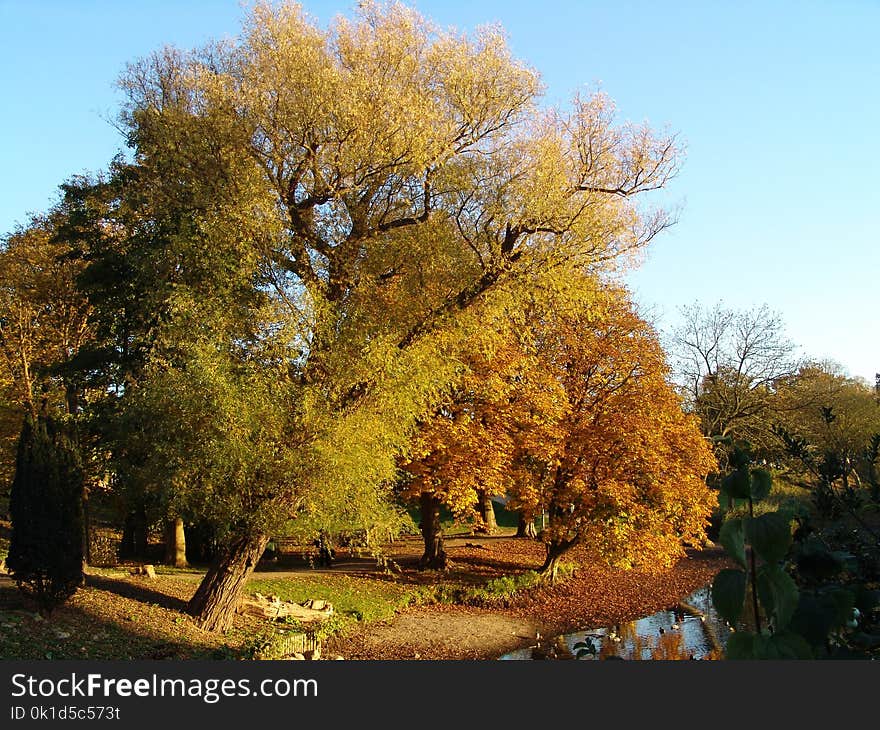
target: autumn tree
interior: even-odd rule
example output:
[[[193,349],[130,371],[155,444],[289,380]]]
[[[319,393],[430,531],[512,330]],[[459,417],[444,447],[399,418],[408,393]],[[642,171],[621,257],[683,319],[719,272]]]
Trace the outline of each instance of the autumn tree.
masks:
[[[425,567],[442,568],[447,564],[440,526],[440,504],[446,505],[458,518],[473,518],[475,511],[478,528],[491,529],[492,523],[487,519],[485,503],[493,496],[504,496],[513,491],[518,473],[515,461],[524,440],[545,424],[552,423],[558,389],[540,372],[538,359],[521,337],[525,332],[519,332],[507,323],[494,337],[484,329],[479,334],[480,341],[469,343],[465,362],[466,370],[430,416],[422,419],[411,449],[411,457],[403,469],[405,475],[403,496],[420,501],[425,550],[420,563]]]
[[[633,198],[665,184],[678,165],[675,141],[642,127],[615,124],[607,97],[575,98],[572,110],[538,110],[539,75],[511,57],[499,30],[482,29],[472,38],[439,29],[403,6],[361,3],[356,19],[338,18],[325,32],[293,4],[255,6],[238,39],[190,53],[167,49],[129,67],[121,82],[128,98],[123,117],[140,171],[149,178],[156,216],[164,207],[188,211],[177,237],[183,270],[214,266],[213,277],[176,286],[131,410],[154,409],[169,427],[148,434],[182,499],[212,515],[224,527],[226,548],[208,572],[189,607],[201,626],[214,630],[228,626],[240,590],[271,534],[328,490],[386,489],[395,479],[397,459],[407,450],[413,427],[457,373],[466,322],[474,305],[513,307],[532,277],[561,265],[602,268],[646,243],[670,222],[664,211],[645,212]]]
[[[57,234],[67,214],[66,206],[60,201],[44,215],[32,216],[27,225],[19,227],[0,241],[0,484],[4,490],[12,485],[18,443],[26,416],[35,421],[39,414],[75,418],[82,409],[87,387],[70,366],[80,348],[91,339],[92,333],[88,318],[90,309],[86,299],[77,288],[77,277],[83,266],[75,250]],[[88,557],[88,523],[87,519],[81,539],[84,548],[77,553]],[[84,498],[93,480],[86,478],[86,489],[77,493]],[[74,432],[77,426],[71,422],[68,427]]]
[[[17,438],[25,413],[35,418],[44,406],[54,413],[76,414],[81,406],[82,386],[66,367],[91,334],[88,321],[89,305],[76,286],[76,279],[82,265],[67,242],[57,237],[59,223],[67,213],[62,205],[57,205],[46,215],[33,217],[27,226],[20,227],[0,241],[0,385],[3,389],[0,402],[6,401],[7,417],[2,420],[14,435],[3,433],[4,439]]]
[[[548,549],[542,571],[551,581],[555,578],[560,558],[575,545],[583,545],[613,564],[661,567],[683,554],[683,545],[701,543],[713,499],[704,478],[716,464],[693,416],[685,415],[669,382],[664,354],[654,329],[636,314],[624,293],[610,289],[596,294],[588,305],[559,311],[554,318],[536,323],[536,336],[543,365],[565,391],[566,410],[556,424],[558,439],[554,449],[537,461],[540,468],[530,493],[534,505],[544,504],[551,520],[541,536]]]

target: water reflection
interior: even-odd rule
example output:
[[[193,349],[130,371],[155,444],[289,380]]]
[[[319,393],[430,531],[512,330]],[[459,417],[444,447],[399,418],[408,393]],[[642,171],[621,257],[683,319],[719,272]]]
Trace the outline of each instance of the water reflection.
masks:
[[[661,611],[637,620],[602,628],[584,630],[550,639],[538,638],[535,646],[508,653],[499,658],[503,660],[523,660],[547,658],[574,658],[587,647],[592,647],[594,653],[582,655],[582,659],[709,659],[719,657],[726,643],[731,629],[717,613],[711,601],[709,586],[697,590],[672,609]]]

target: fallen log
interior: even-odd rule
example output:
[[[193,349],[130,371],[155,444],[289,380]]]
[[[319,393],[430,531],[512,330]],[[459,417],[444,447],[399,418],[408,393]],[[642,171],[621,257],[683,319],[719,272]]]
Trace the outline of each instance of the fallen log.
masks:
[[[266,597],[258,593],[251,597],[244,597],[237,608],[238,614],[251,615],[272,620],[277,620],[291,617],[302,622],[309,622],[324,621],[332,614],[334,609],[331,604],[324,601],[310,600],[304,605],[292,602],[283,601],[277,596]]]

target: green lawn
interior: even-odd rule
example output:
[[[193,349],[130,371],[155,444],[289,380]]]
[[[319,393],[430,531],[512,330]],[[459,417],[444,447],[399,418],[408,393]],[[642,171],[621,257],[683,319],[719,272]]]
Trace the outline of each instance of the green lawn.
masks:
[[[337,613],[345,617],[361,621],[385,620],[392,617],[396,610],[412,603],[419,595],[418,586],[408,586],[371,577],[336,574],[325,572],[315,576],[299,575],[295,578],[255,578],[248,583],[247,592],[252,594],[257,592],[267,595],[278,595],[282,600],[301,603],[309,599],[319,599],[329,601]]]

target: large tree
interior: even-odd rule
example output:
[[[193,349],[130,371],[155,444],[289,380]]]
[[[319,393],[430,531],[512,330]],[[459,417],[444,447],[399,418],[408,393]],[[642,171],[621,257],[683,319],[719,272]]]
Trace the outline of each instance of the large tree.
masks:
[[[86,391],[85,385],[70,366],[77,353],[93,337],[89,321],[90,304],[77,287],[77,277],[83,266],[74,248],[58,234],[69,212],[63,202],[56,205],[45,215],[33,216],[27,225],[19,227],[0,240],[0,494],[5,495],[13,480],[17,444],[26,416],[35,420],[40,412],[57,416],[76,416],[82,408]],[[85,533],[82,537],[88,557],[88,537]]]
[[[168,49],[131,66],[121,81],[129,99],[123,118],[155,206],[186,210],[188,225],[175,240],[183,269],[212,271],[174,287],[158,338],[130,407],[165,417],[167,427],[148,434],[182,500],[206,510],[224,530],[226,548],[209,571],[189,607],[199,623],[210,630],[228,626],[240,590],[273,531],[325,492],[389,485],[417,417],[426,411],[455,373],[472,306],[511,308],[540,274],[548,286],[556,267],[601,268],[646,243],[670,222],[664,212],[644,213],[632,197],[664,185],[677,168],[675,141],[635,126],[614,126],[612,106],[606,97],[576,98],[571,111],[538,110],[539,75],[511,57],[499,32],[488,28],[470,38],[438,29],[404,6],[362,3],[355,20],[340,18],[326,32],[311,22],[297,5],[256,5],[236,40],[188,53]]]
[[[700,433],[695,418],[685,414],[669,381],[664,354],[654,329],[636,314],[625,293],[609,289],[594,296],[589,305],[570,307],[537,324],[536,335],[543,365],[564,390],[566,409],[555,425],[557,439],[553,449],[534,454],[536,482],[518,498],[545,507],[551,521],[540,536],[548,550],[542,571],[551,582],[555,578],[560,558],[575,545],[584,545],[606,561],[625,566],[663,567],[682,554],[685,544],[700,545],[713,499],[704,478],[716,466],[709,445]]]
[[[77,288],[77,277],[83,266],[67,241],[58,237],[58,230],[68,211],[60,203],[46,215],[33,217],[27,226],[20,227],[0,240],[0,407],[6,411],[0,422],[5,425],[2,440],[16,439],[26,413],[35,418],[44,407],[54,413],[75,414],[81,409],[82,385],[66,367],[91,336],[88,302]],[[6,452],[0,458],[6,464],[11,463],[12,452]]]
[[[92,473],[101,476],[100,485],[108,489],[124,523],[120,554],[128,558],[145,559],[150,524],[166,516],[179,517],[168,502],[162,473],[149,474],[139,466],[152,446],[138,435],[145,427],[149,433],[149,422],[138,423],[133,431],[124,416],[123,400],[137,388],[161,322],[167,316],[170,293],[175,285],[188,277],[195,261],[182,268],[182,254],[175,242],[187,236],[179,206],[158,206],[153,199],[149,177],[136,167],[116,159],[105,176],[73,179],[61,186],[62,200],[52,214],[55,228],[52,240],[68,250],[67,258],[76,266],[74,282],[77,294],[87,306],[88,336],[59,369],[85,392],[85,413],[79,424],[81,443]]]

